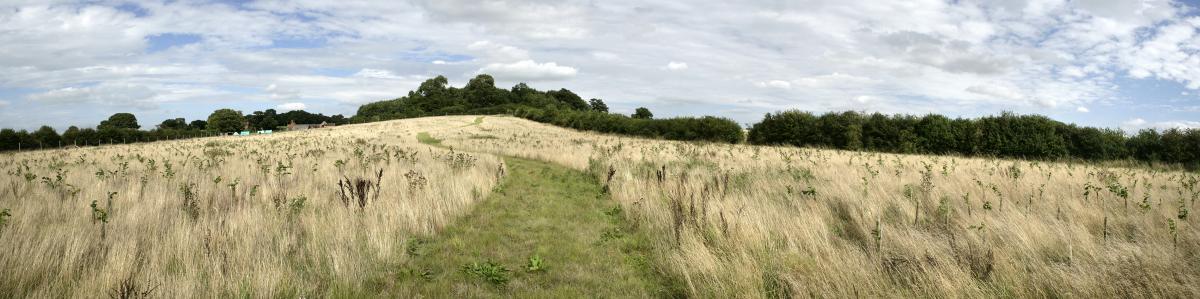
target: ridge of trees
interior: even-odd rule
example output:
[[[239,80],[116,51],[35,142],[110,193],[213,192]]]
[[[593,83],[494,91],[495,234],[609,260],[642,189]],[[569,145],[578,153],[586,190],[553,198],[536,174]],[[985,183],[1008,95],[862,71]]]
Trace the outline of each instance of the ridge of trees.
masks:
[[[920,154],[958,154],[968,156],[986,156],[1033,159],[1049,159],[1072,158],[1094,161],[1135,159],[1139,161],[1179,164],[1189,168],[1200,168],[1200,130],[1169,129],[1161,132],[1151,129],[1143,130],[1132,136],[1126,136],[1123,131],[1066,124],[1040,115],[1017,115],[1009,112],[977,118],[950,118],[932,113],[921,117],[909,115],[886,115],[879,113],[865,114],[851,111],[826,113],[819,116],[807,111],[790,110],[766,114],[763,120],[750,128],[748,142],[752,144],[828,147],[838,149]]]
[[[462,88],[451,87],[444,75],[426,80],[415,90],[400,98],[370,103],[361,106],[351,122],[367,122],[427,116],[477,114],[495,114],[504,113],[540,122],[582,130],[675,140],[689,140],[736,143],[743,139],[743,130],[737,123],[726,118],[709,116],[701,117],[681,117],[656,120],[648,109],[640,106],[632,116],[609,113],[607,105],[600,99],[585,100],[570,90],[564,89],[541,91],[520,83],[509,89],[496,88],[493,76],[481,74],[473,78]]]
[[[95,128],[82,128],[72,125],[61,133],[49,126],[43,126],[32,132],[24,130],[0,129],[0,151],[52,148],[63,146],[90,146],[115,143],[129,143],[211,136],[217,133],[239,131],[248,126],[253,130],[268,130],[285,126],[291,121],[310,124],[325,122],[336,124],[347,124],[350,120],[341,115],[327,116],[319,113],[315,114],[300,110],[294,110],[278,114],[273,108],[262,111],[256,111],[249,115],[243,115],[240,111],[229,109],[218,109],[211,114],[208,119],[188,122],[183,118],[168,119],[148,130],[141,130],[142,126],[138,122],[136,116],[130,113],[116,113],[104,120]]]

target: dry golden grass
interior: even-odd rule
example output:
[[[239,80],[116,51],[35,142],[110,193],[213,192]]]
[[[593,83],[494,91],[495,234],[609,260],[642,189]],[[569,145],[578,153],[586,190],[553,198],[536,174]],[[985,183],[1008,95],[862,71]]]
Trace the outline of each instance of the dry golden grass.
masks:
[[[433,233],[464,213],[496,185],[500,160],[484,153],[518,156],[549,161],[592,173],[624,208],[629,224],[651,237],[652,267],[668,277],[677,292],[695,297],[1052,297],[1200,297],[1200,235],[1191,218],[1179,219],[1180,210],[1195,210],[1198,174],[1090,165],[659,141],[584,133],[509,117],[458,116],[414,119],[250,138],[223,138],[0,155],[0,167],[8,173],[0,183],[0,209],[12,209],[12,220],[0,230],[0,293],[19,296],[102,297],[129,278],[141,288],[156,287],[155,296],[182,297],[363,294],[386,282],[375,273],[406,258],[403,246],[408,237]],[[343,176],[370,178],[384,168],[382,195],[364,209],[342,206],[336,181]],[[429,132],[428,140],[441,139],[440,145],[470,151],[474,165],[455,169],[450,150],[416,144],[417,132]],[[200,214],[194,221],[184,209],[181,185],[194,184]],[[409,169],[427,178],[427,186],[409,191]],[[92,200],[108,213],[108,224],[93,223]],[[298,195],[308,198],[293,216],[287,205]],[[278,163],[290,164],[289,175],[278,175]],[[169,160],[176,174],[165,178],[165,162]],[[56,183],[57,168],[65,170],[62,186]],[[116,192],[110,209],[105,202],[109,192]],[[273,198],[288,199],[277,209]],[[240,182],[231,193],[230,180]],[[1117,195],[1124,187],[1127,200]]]
[[[865,153],[829,150],[672,142],[590,134],[508,117],[490,117],[480,125],[431,132],[444,146],[545,160],[588,171],[610,186],[612,197],[623,205],[637,227],[652,235],[656,268],[676,281],[681,292],[697,297],[777,297],[814,295],[832,297],[1200,297],[1200,233],[1193,224],[1197,216],[1179,219],[1180,210],[1193,210],[1200,191],[1195,173],[1099,167],[1092,165],[972,158]],[[471,117],[446,117],[463,123]],[[1120,188],[1127,189],[1127,200],[1118,195]]]
[[[411,237],[431,234],[467,212],[474,203],[486,197],[498,182],[497,170],[503,167],[501,160],[491,155],[465,154],[419,144],[414,137],[418,131],[440,127],[451,128],[470,123],[444,118],[380,123],[253,137],[222,137],[145,144],[31,152],[0,155],[0,166],[6,173],[0,181],[0,210],[11,209],[11,219],[0,231],[0,294],[19,297],[107,297],[125,286],[155,297],[172,298],[252,296],[325,296],[370,291],[381,279],[386,267],[405,260],[404,243]],[[382,168],[381,192],[367,191],[368,204],[360,209],[356,199],[343,205],[338,184],[340,178],[375,180]],[[190,207],[185,197],[194,198]]]

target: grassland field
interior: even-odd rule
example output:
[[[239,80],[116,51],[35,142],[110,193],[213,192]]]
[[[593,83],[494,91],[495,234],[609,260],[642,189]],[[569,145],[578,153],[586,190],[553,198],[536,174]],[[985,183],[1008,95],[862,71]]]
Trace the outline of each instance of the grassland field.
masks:
[[[0,292],[13,297],[337,297],[674,297],[725,298],[852,297],[1200,297],[1200,234],[1191,215],[1200,192],[1197,173],[1073,163],[874,153],[800,148],[677,142],[586,133],[504,116],[450,116],[409,119],[251,137],[219,137],[141,144],[0,154],[0,211],[7,211],[0,226]]]

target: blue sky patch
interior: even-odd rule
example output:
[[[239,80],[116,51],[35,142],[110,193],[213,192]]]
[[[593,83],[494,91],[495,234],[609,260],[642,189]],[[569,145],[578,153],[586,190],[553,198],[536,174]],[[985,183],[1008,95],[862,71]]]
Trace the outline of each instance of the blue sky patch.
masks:
[[[157,35],[149,36],[146,39],[148,43],[147,52],[152,53],[166,50],[173,47],[200,42],[202,39],[201,35],[195,34],[166,33]]]

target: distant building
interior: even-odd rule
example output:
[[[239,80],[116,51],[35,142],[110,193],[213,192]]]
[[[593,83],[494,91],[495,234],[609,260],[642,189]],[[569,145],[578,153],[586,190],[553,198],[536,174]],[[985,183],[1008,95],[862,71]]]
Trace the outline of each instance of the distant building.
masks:
[[[335,126],[334,124],[330,124],[326,122],[323,122],[319,124],[296,124],[294,120],[291,120],[287,126],[288,131],[293,131],[313,129],[329,127]]]

